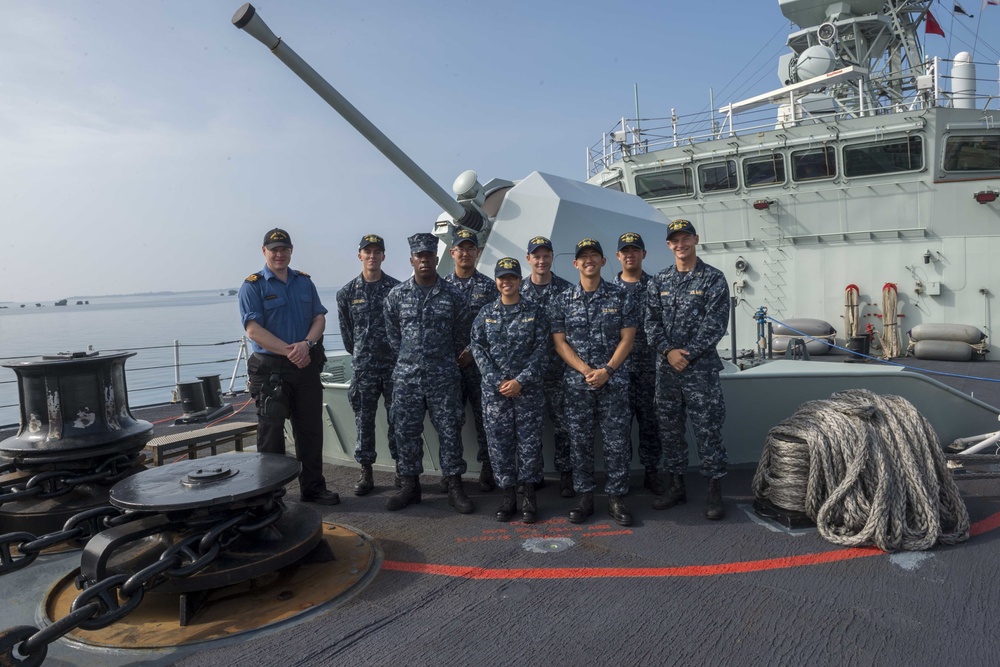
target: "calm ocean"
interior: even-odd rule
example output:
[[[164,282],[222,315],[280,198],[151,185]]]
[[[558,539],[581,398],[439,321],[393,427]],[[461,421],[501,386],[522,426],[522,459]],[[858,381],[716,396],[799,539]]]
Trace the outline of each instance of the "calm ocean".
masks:
[[[41,306],[4,303],[8,307],[0,310],[0,364],[11,364],[54,353],[92,350],[99,351],[136,351],[125,365],[130,407],[136,407],[170,401],[174,385],[174,340],[180,343],[181,381],[195,380],[200,375],[220,374],[223,391],[228,390],[243,332],[239,319],[237,297],[203,291],[174,294],[103,297],[88,298],[90,304],[58,307],[49,302]],[[0,368],[0,426],[16,424],[19,418],[17,383],[15,373],[10,368]],[[337,322],[335,295],[338,288],[319,288],[320,298],[329,310],[325,346],[328,351],[343,349]],[[245,389],[245,365],[241,362],[234,388]]]

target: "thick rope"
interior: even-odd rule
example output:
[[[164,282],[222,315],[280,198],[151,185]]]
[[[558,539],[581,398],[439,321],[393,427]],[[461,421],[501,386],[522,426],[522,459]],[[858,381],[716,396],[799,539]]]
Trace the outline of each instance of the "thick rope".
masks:
[[[830,399],[805,403],[789,418],[770,429],[753,483],[755,497],[768,500],[777,507],[805,513],[817,526],[821,535],[832,543],[845,546],[876,546],[886,551],[929,549],[937,543],[955,544],[969,539],[969,515],[946,463],[941,445],[930,423],[907,401],[897,396],[875,394],[866,390],[850,390],[834,394]]]
[[[858,336],[859,316],[859,288],[853,284],[849,284],[845,289],[845,340],[849,341],[854,337]]]
[[[883,287],[882,293],[883,329],[881,340],[884,359],[893,359],[902,355],[902,346],[897,313],[898,296],[896,284],[886,283]]]

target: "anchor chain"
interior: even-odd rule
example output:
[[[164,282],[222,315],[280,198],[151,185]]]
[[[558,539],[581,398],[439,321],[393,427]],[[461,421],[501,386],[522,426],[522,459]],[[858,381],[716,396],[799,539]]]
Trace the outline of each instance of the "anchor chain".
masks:
[[[84,546],[89,539],[104,529],[126,522],[121,520],[127,516],[128,521],[134,520],[149,513],[141,512],[124,513],[121,509],[106,505],[84,511],[71,517],[64,525],[62,530],[38,536],[26,531],[14,532],[0,535],[0,576],[14,572],[32,564],[43,550],[65,543],[76,548]],[[22,555],[15,555],[15,550]]]
[[[88,484],[111,485],[128,476],[133,470],[133,464],[141,454],[131,455],[122,454],[105,460],[95,470],[82,473],[65,470],[56,470],[40,472],[29,478],[27,483],[0,485],[0,507],[5,503],[33,498],[40,499],[55,498],[71,492],[78,486]],[[0,468],[0,473],[15,472],[17,467],[13,464],[8,464]]]
[[[285,508],[281,498],[286,492],[280,488],[262,505],[250,507],[241,513],[221,520],[208,529],[194,533],[166,548],[156,561],[132,575],[118,574],[94,582],[80,576],[75,583],[83,591],[72,601],[69,614],[41,629],[31,626],[17,626],[0,631],[0,666],[15,665],[26,667],[41,665],[47,654],[48,645],[76,629],[95,630],[104,628],[123,619],[137,608],[145,594],[170,579],[190,577],[202,572],[217,560],[223,549],[241,536],[255,532],[273,524],[280,518]],[[150,512],[134,512],[147,516]]]

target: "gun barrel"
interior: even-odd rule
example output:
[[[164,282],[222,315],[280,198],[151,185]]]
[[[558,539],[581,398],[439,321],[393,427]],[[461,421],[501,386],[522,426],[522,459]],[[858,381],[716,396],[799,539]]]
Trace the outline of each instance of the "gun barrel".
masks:
[[[435,182],[412,160],[280,38],[276,37],[250,3],[246,3],[237,10],[232,19],[234,26],[245,31],[262,43],[280,60],[357,130],[453,219],[463,225],[477,230],[483,222],[471,219],[468,211]]]

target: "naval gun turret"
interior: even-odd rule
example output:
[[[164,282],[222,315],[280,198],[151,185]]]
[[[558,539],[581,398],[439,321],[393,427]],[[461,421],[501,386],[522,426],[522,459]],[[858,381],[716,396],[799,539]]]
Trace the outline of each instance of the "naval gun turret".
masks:
[[[452,188],[455,198],[450,195],[280,38],[274,34],[251,4],[246,3],[233,15],[233,24],[256,38],[355,128],[443,210],[432,231],[448,247],[454,227],[463,227],[475,232],[483,249],[478,268],[491,275],[495,261],[505,256],[522,257],[525,253],[528,239],[537,235],[549,236],[559,254],[572,255],[571,250],[582,237],[594,237],[611,248],[620,233],[633,230],[653,240],[665,232],[666,217],[637,196],[549,174],[534,172],[518,181],[494,179],[482,185],[474,171],[463,172],[455,180]],[[666,247],[649,247],[652,265],[659,266],[666,262]],[[449,253],[440,251],[439,273],[450,272],[452,265]]]

